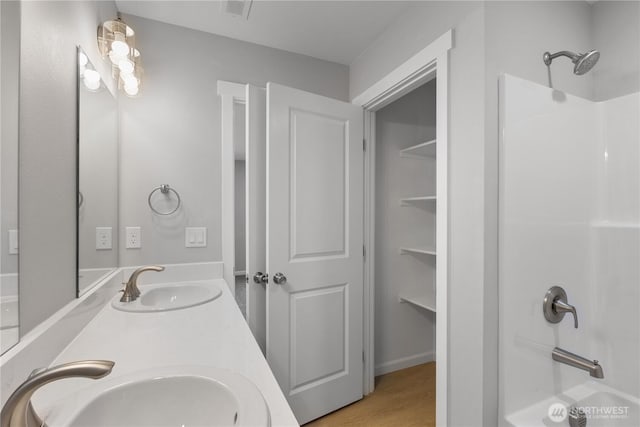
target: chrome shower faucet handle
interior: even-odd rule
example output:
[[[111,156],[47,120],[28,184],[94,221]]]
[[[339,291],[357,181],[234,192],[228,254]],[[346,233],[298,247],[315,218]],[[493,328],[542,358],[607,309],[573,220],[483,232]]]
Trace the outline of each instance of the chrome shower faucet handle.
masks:
[[[546,292],[543,302],[543,311],[545,319],[551,323],[559,323],[564,317],[566,313],[571,313],[574,318],[574,327],[578,329],[578,319],[575,307],[567,303],[567,295],[563,288],[559,286],[553,286]]]

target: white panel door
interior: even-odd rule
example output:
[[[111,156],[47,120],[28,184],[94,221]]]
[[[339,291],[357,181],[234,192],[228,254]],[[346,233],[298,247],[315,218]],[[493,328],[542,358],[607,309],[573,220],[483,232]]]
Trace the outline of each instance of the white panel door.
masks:
[[[302,424],[362,398],[363,380],[362,308],[363,302],[363,110],[348,103],[270,83],[267,89],[267,264],[270,277],[267,292],[267,359],[298,420]],[[276,273],[286,275],[286,283],[276,284]]]
[[[247,321],[259,346],[264,353],[266,349],[266,283],[256,283],[253,277],[257,272],[267,272],[266,265],[266,93],[264,88],[247,85],[246,90],[246,234],[246,270],[248,279],[246,290],[246,311]]]

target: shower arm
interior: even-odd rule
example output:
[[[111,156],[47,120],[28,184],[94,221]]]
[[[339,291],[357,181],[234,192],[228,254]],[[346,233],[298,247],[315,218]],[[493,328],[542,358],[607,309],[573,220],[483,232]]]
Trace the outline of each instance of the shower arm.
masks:
[[[569,58],[574,62],[578,59],[579,55],[569,51],[560,51],[553,54],[551,54],[548,52],[545,53],[543,58],[546,65],[550,65],[553,59],[558,58],[556,57],[564,56]]]

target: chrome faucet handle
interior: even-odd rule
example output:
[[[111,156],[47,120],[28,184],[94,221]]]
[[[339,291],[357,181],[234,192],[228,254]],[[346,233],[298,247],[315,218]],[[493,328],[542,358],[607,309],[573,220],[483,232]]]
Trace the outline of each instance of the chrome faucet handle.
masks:
[[[0,427],[40,427],[46,425],[35,411],[31,403],[31,397],[39,388],[51,382],[61,379],[75,377],[82,377],[92,379],[102,378],[111,373],[115,362],[106,360],[85,360],[58,365],[54,367],[34,370],[29,376],[13,393],[6,402],[0,413]]]
[[[563,288],[559,286],[552,286],[545,295],[543,302],[543,312],[545,319],[551,323],[559,323],[564,317],[566,313],[571,313],[574,318],[574,327],[578,329],[578,321],[577,312],[574,306],[567,303],[567,295]]]
[[[570,313],[573,315],[574,319],[574,326],[577,330],[578,326],[578,319],[575,307],[565,302],[560,300],[556,300],[553,304],[553,306],[554,310],[558,313]]]

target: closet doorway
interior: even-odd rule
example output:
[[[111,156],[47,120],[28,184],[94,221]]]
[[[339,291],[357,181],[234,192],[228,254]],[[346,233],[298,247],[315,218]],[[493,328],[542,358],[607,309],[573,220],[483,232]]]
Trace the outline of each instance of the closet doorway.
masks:
[[[364,341],[366,357],[364,383],[365,395],[373,391],[376,375],[418,364],[431,358],[431,348],[435,352],[436,370],[436,425],[447,425],[448,327],[447,322],[448,267],[448,52],[452,47],[453,34],[450,30],[353,99],[353,103],[364,108],[365,130],[365,252],[372,255],[365,256],[364,279]],[[376,341],[395,334],[421,341],[413,348],[407,347],[405,356],[393,352],[394,337],[376,352]],[[377,311],[380,304],[387,306],[386,314],[393,318],[397,328],[382,326]],[[417,329],[422,324],[429,331],[425,334],[408,332],[402,329],[403,323]],[[391,244],[376,239],[387,235],[394,236]],[[378,182],[382,176],[394,182]],[[375,356],[387,358],[380,363]],[[435,349],[432,334],[435,328]]]

